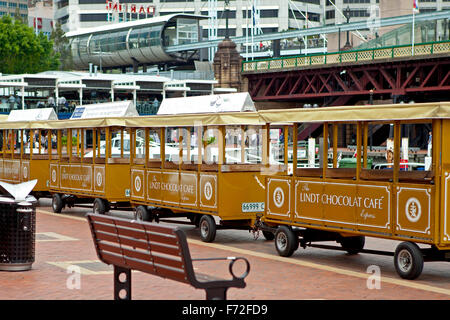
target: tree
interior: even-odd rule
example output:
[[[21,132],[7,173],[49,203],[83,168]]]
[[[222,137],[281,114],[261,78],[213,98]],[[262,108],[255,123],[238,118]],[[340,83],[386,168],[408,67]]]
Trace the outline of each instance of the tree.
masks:
[[[53,44],[44,34],[40,33],[36,35],[31,27],[28,26],[18,19],[13,20],[10,16],[6,15],[0,19],[0,72],[6,74],[29,73],[35,73],[44,71],[57,69],[59,65],[59,55],[53,51]]]
[[[71,49],[69,43],[69,41],[61,27],[61,23],[57,22],[54,29],[51,34],[50,39],[54,44],[54,49],[55,53],[59,55],[60,66],[59,69],[62,70],[73,70],[73,59]]]

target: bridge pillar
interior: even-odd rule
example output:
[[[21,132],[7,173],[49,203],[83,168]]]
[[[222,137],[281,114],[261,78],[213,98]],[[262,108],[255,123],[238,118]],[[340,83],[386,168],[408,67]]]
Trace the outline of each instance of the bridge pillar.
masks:
[[[242,91],[241,76],[242,59],[239,53],[236,49],[236,44],[228,38],[226,38],[218,45],[218,49],[215,55],[213,64],[214,72],[215,77],[218,82],[218,87],[227,88],[234,88],[238,91]]]

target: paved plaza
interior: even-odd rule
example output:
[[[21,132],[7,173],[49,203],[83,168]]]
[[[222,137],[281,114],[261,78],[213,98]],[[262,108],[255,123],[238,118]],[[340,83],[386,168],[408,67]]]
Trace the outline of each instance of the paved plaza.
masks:
[[[187,234],[192,258],[239,256],[247,257],[251,265],[251,271],[246,279],[247,287],[243,289],[228,289],[228,300],[291,300],[314,299],[338,300],[419,299],[448,300],[450,296],[450,274],[448,270],[448,263],[437,262],[425,263],[424,270],[420,278],[414,281],[403,280],[396,275],[392,257],[366,254],[348,255],[344,251],[327,250],[314,248],[298,249],[291,258],[279,257],[275,250],[273,241],[266,241],[262,235],[255,240],[253,234],[247,231],[231,230],[218,230],[216,241],[212,243],[205,243],[199,240],[198,228],[188,225],[179,225]],[[80,207],[63,210],[63,214],[55,214],[51,211],[49,199],[40,199],[41,206],[37,208],[36,259],[31,271],[22,272],[0,272],[0,299],[51,300],[111,300],[113,296],[112,266],[105,265],[97,259],[88,224],[84,216],[91,209],[87,207]],[[132,297],[137,300],[204,300],[205,292],[180,283],[133,271],[133,282]],[[195,271],[221,277],[230,278],[227,261],[199,261],[194,263]],[[394,250],[396,242],[366,238],[366,248],[371,249]],[[111,211],[111,215],[131,218],[133,213],[124,211]],[[373,277],[375,268],[379,268],[382,281],[378,282]]]

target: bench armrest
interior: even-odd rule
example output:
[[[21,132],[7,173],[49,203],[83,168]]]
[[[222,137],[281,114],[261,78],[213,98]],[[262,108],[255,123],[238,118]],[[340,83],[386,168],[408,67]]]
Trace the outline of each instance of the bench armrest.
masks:
[[[231,260],[230,264],[229,265],[229,271],[233,278],[233,280],[239,279],[243,280],[249,273],[250,269],[250,265],[247,259],[243,257],[220,257],[218,258],[202,258],[190,259],[193,261],[208,261],[227,260]],[[246,271],[240,276],[239,277],[235,275],[233,271],[233,267],[234,263],[239,260],[241,260],[245,261],[246,265]]]

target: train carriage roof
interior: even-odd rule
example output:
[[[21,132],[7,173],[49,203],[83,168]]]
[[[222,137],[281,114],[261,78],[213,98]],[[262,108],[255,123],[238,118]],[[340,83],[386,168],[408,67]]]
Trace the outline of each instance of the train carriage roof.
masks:
[[[0,129],[53,129],[76,128],[112,127],[177,127],[208,126],[235,125],[261,125],[268,123],[325,122],[385,121],[401,120],[406,121],[441,119],[450,119],[450,102],[440,102],[436,103],[398,104],[371,106],[354,106],[330,107],[307,109],[288,109],[264,110],[257,112],[229,112],[207,113],[126,117],[96,118],[72,120],[24,121],[11,122],[5,121],[0,121]]]
[[[262,120],[268,123],[323,122],[344,122],[367,121],[385,121],[402,120],[406,121],[440,119],[450,118],[450,102],[438,102],[434,103],[395,104],[377,105],[349,106],[314,108],[281,109],[271,110],[262,110],[258,112]]]

